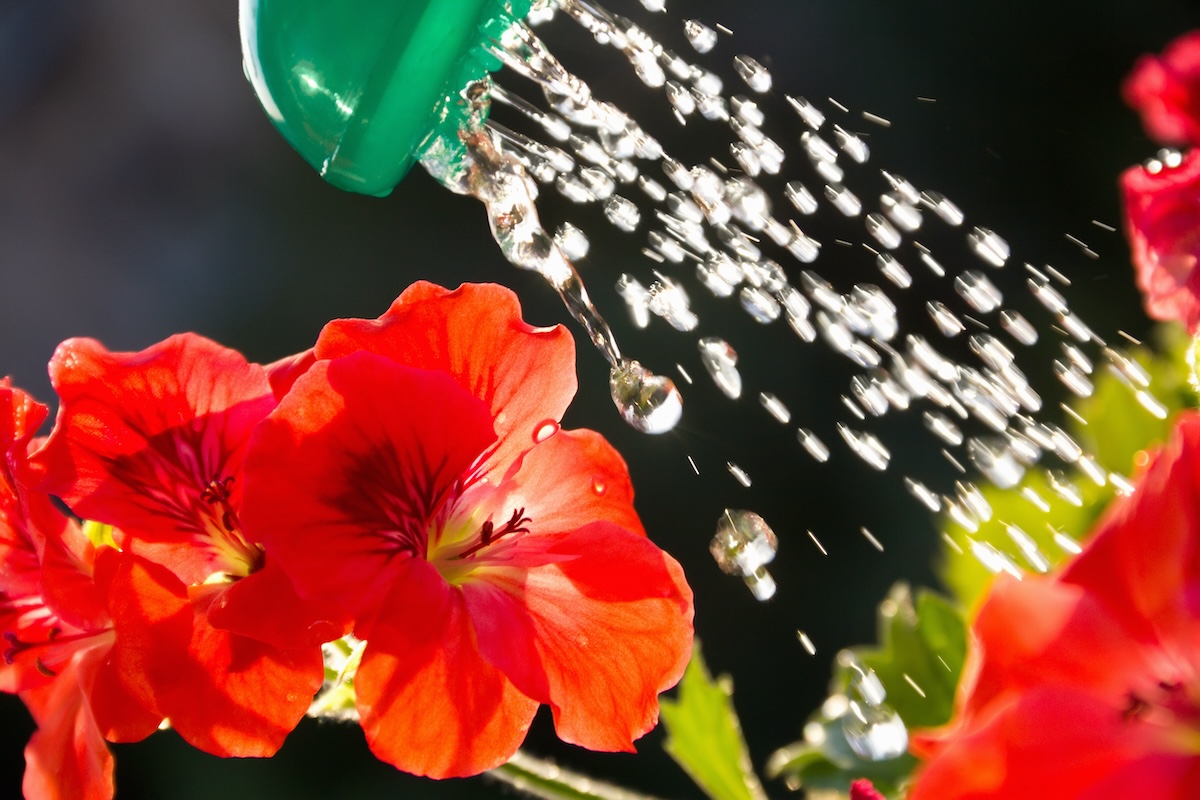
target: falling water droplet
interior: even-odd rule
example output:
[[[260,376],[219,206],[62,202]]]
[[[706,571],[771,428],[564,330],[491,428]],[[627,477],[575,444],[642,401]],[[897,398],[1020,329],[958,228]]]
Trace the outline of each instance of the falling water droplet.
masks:
[[[862,204],[858,197],[843,185],[835,182],[825,186],[825,197],[841,212],[847,216],[856,216],[862,212]]]
[[[761,601],[766,600],[775,594],[776,584],[764,567],[774,559],[778,546],[777,536],[763,518],[752,511],[725,509],[718,520],[716,533],[710,544],[710,551],[719,568],[725,573],[742,577],[756,598]]]
[[[610,373],[610,390],[615,405],[626,422],[639,431],[647,433],[663,433],[674,428],[682,414],[682,399],[673,382],[668,378],[652,373],[635,360],[624,359],[614,364]]]
[[[992,230],[981,227],[974,227],[968,235],[968,244],[971,250],[983,261],[993,267],[1003,267],[1012,252],[1007,242]]]
[[[842,718],[842,728],[847,742],[856,755],[867,761],[881,761],[896,758],[906,752],[908,745],[908,734],[902,719],[890,706],[883,704],[873,706],[851,700],[849,704],[849,710]]]
[[[1003,301],[1002,292],[982,273],[974,270],[968,270],[959,275],[955,280],[954,285],[957,292],[975,311],[986,314],[998,309]]]
[[[867,215],[865,222],[868,233],[883,247],[890,250],[898,248],[903,242],[903,238],[899,231],[881,214],[876,212]]]
[[[788,424],[791,419],[791,413],[784,403],[774,394],[767,392],[760,392],[759,399],[761,404],[767,412],[779,422],[783,424]]]
[[[817,461],[823,463],[829,459],[830,452],[827,446],[811,430],[804,428],[800,428],[797,432],[797,438],[806,451]]]
[[[796,632],[798,640],[807,653],[811,656],[816,654],[816,647],[807,634],[804,631],[798,630]]]
[[[772,86],[772,78],[768,70],[758,61],[747,55],[739,55],[734,58],[734,68],[738,75],[752,91],[762,94],[768,92]]]
[[[695,20],[685,20],[684,25],[684,34],[695,51],[701,54],[709,53],[716,45],[718,38],[716,31],[706,25]]]
[[[739,466],[731,462],[727,462],[726,467],[733,478],[745,488],[750,488],[752,484],[751,478],[747,472]]]
[[[963,212],[951,201],[941,193],[932,191],[920,193],[920,202],[930,209],[949,225],[956,227],[961,225],[965,218]]]
[[[716,337],[705,337],[698,342],[702,364],[710,375],[720,391],[732,399],[740,397],[742,389],[742,377],[736,368],[737,358],[736,351],[725,341]]]

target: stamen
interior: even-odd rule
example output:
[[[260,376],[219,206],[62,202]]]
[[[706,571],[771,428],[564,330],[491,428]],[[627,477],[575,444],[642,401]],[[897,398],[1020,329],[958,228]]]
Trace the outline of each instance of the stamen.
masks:
[[[505,535],[519,533],[528,533],[530,529],[526,526],[532,523],[532,519],[524,515],[526,509],[522,507],[513,512],[509,520],[497,530],[490,519],[482,524],[480,530],[480,542],[460,554],[457,558],[465,558],[472,555]]]

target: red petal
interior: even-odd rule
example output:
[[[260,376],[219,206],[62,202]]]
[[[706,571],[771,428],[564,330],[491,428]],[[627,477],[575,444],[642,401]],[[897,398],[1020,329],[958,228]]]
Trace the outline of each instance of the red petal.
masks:
[[[208,622],[215,627],[286,649],[316,646],[339,638],[348,632],[348,627],[332,619],[323,606],[300,598],[287,576],[274,560],[268,557],[263,568],[231,585],[216,598],[208,610]]]
[[[341,621],[379,600],[366,597],[372,580],[398,552],[408,551],[424,557],[428,524],[463,474],[494,439],[487,409],[446,375],[402,366],[378,355],[361,353],[318,363],[300,379],[253,439],[247,463],[243,523],[262,540],[270,558],[277,559],[301,595],[325,604],[331,618]]]
[[[966,671],[975,678],[964,682],[967,715],[981,712],[1002,693],[1018,693],[1040,686],[1069,685],[1083,692],[1090,692],[1119,710],[1127,692],[1145,676],[1151,674],[1154,641],[1137,641],[1095,596],[1075,585],[1029,576],[1019,582],[1010,578],[998,578],[973,624],[977,642],[970,657],[979,665]]]
[[[588,430],[559,431],[524,454],[515,473],[499,483],[476,484],[464,495],[459,507],[473,510],[479,518],[506,519],[515,509],[524,508],[532,530],[539,534],[564,533],[594,522],[605,521],[645,536],[644,528],[633,506],[633,489],[625,463],[615,449],[598,433]]]
[[[333,358],[361,350],[377,353],[409,366],[447,373],[489,407],[499,441],[497,451],[488,459],[485,471],[510,465],[533,444],[542,425],[560,420],[576,390],[573,339],[562,325],[548,329],[531,327],[521,320],[519,302],[510,290],[493,284],[464,284],[452,292],[425,281],[411,285],[378,320],[337,320],[328,324],[317,339],[316,352],[319,358]]]
[[[41,454],[47,465],[47,490],[61,497],[82,517],[114,525],[133,538],[133,549],[151,553],[189,584],[202,582],[212,572],[233,571],[216,547],[195,547],[197,537],[207,543],[213,526],[221,527],[221,509],[200,497],[211,481],[232,477],[229,504],[237,510],[242,489],[239,481],[245,445],[255,426],[276,404],[263,367],[248,364],[240,354],[194,334],[181,334],[138,353],[110,353],[94,340],[74,339],[61,343],[50,364],[51,380],[62,401],[55,429]]]
[[[80,662],[88,655],[81,651],[49,686],[23,697],[34,713],[38,728],[25,749],[26,769],[23,782],[23,793],[26,800],[110,800],[114,794],[113,759],[97,726],[79,683]]]
[[[542,566],[521,571],[519,561],[511,567],[483,568],[462,586],[481,651],[526,694],[551,705],[560,739],[596,750],[630,751],[634,740],[652,728],[658,720],[658,694],[678,682],[692,652],[692,596],[678,564],[646,539],[602,522],[559,536],[524,536],[521,551],[531,554],[538,544],[543,549]]]
[[[1016,701],[997,707],[987,719],[952,741],[919,773],[915,785],[908,794],[908,800],[991,800],[995,798],[1083,798],[1150,797],[1181,800],[1192,795],[1143,793],[1116,795],[1109,792],[1106,781],[1130,767],[1155,782],[1155,772],[1164,766],[1160,732],[1150,725],[1123,720],[1120,711],[1068,686],[1052,686],[1024,693]],[[1184,754],[1166,760],[1175,774],[1176,761],[1189,761],[1191,757]]]
[[[193,746],[218,756],[271,756],[302,717],[323,679],[323,666],[319,648],[285,650],[213,628],[206,620],[205,609],[220,586],[197,587],[195,601],[189,600],[187,589],[165,569],[135,557],[126,557],[112,582],[117,640],[113,656],[125,677],[138,676],[179,734]]]
[[[1105,602],[1108,612],[1132,631],[1192,649],[1184,653],[1185,658],[1200,658],[1200,574],[1200,426],[1200,414],[1190,412],[1179,416],[1171,439],[1137,483],[1138,488],[1132,496],[1118,499],[1106,514],[1085,551],[1067,569],[1062,580],[1081,586]]]
[[[506,762],[521,744],[538,704],[519,693],[507,679],[481,656],[476,644],[461,591],[448,585],[431,564],[420,559],[407,559],[394,566],[384,610],[365,632],[371,635],[355,680],[362,727],[374,755],[407,772],[439,778],[473,775]]]
[[[1155,174],[1140,166],[1131,168],[1120,176],[1124,199],[1126,233],[1130,242],[1137,279],[1148,315],[1155,319],[1182,321],[1193,334],[1200,323],[1200,272],[1196,268],[1200,252],[1200,149],[1185,154],[1182,164],[1174,167],[1165,166]]]
[[[300,353],[286,357],[265,366],[269,381],[277,401],[282,399],[297,379],[306,372],[316,360],[314,350],[311,348]]]
[[[1141,113],[1143,124],[1150,136],[1165,143],[1200,145],[1200,32],[1192,32],[1176,39],[1167,47],[1161,57],[1145,56],[1138,61],[1122,88],[1127,103]]]

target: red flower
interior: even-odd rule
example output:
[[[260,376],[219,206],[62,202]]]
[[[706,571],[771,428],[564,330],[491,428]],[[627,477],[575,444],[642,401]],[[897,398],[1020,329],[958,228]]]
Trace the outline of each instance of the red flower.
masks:
[[[1151,137],[1164,143],[1200,145],[1200,30],[1181,36],[1168,45],[1161,57],[1147,55],[1139,59],[1123,86],[1123,94],[1127,103],[1141,114],[1144,126]]]
[[[632,741],[656,724],[659,692],[678,681],[691,651],[691,595],[678,564],[646,539],[631,503],[632,492],[624,462],[597,433],[559,430],[558,422],[575,390],[573,343],[564,328],[534,329],[521,321],[515,295],[502,287],[466,285],[453,292],[421,282],[409,288],[379,320],[338,320],[325,327],[314,350],[317,359],[255,434],[247,459],[244,517],[303,594],[341,612],[367,644],[354,682],[362,726],[375,755],[407,771],[438,777],[471,775],[505,762],[519,747],[539,703],[550,703],[560,738],[596,750],[632,750]]]
[[[106,800],[113,795],[113,760],[104,740],[137,741],[156,730],[162,716],[114,668],[109,660],[116,639],[103,600],[103,591],[93,579],[94,549],[77,525],[58,511],[47,496],[29,487],[35,471],[27,457],[36,430],[46,416],[46,408],[0,380],[0,631],[4,638],[3,662],[0,666],[0,690],[19,693],[39,726],[25,750],[27,766],[22,790],[28,800]]]
[[[74,339],[61,344],[50,364],[51,380],[61,400],[56,426],[38,459],[45,465],[45,486],[82,517],[115,526],[115,538],[123,551],[106,574],[108,605],[118,642],[112,659],[127,678],[139,682],[183,738],[200,749],[222,756],[265,756],[274,753],[305,712],[324,675],[319,643],[342,634],[333,623],[318,624],[240,521],[245,447],[254,428],[277,404],[265,369],[202,337],[184,333],[138,353],[110,353],[94,340]],[[239,623],[236,634],[217,624],[222,614]]]
[[[858,779],[851,783],[849,791],[850,800],[886,800],[883,794],[876,789],[870,780],[866,779]]]
[[[1200,783],[1200,413],[1181,417],[1171,441],[1141,477],[1135,495],[1114,502],[1085,551],[1056,578],[997,579],[974,624],[975,642],[965,674],[956,721],[937,737],[916,742],[931,758],[908,797],[912,800],[1012,797],[1064,800],[1151,797],[1161,800],[1193,798]]]
[[[1184,322],[1193,334],[1200,325],[1200,273],[1196,268],[1200,250],[1200,149],[1188,152],[1177,165],[1163,165],[1153,170],[1140,166],[1131,168],[1124,173],[1121,180],[1124,197],[1126,232],[1131,245],[1137,279],[1148,315],[1157,320],[1178,320]]]

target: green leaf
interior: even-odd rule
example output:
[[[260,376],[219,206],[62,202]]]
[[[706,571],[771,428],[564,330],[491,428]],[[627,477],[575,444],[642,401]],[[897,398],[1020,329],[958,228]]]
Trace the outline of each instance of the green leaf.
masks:
[[[652,796],[628,790],[608,783],[602,782],[562,768],[550,761],[533,757],[519,750],[508,763],[484,773],[490,778],[504,783],[521,794],[541,800],[659,800]]]
[[[782,748],[772,755],[766,768],[769,777],[783,777],[790,787],[845,794],[852,779],[869,778],[885,796],[900,797],[905,783],[918,762],[907,753],[892,759],[875,761],[859,758],[846,739],[843,724],[852,679],[858,674],[853,663],[872,669],[887,693],[885,702],[897,711],[909,729],[939,726],[951,719],[955,692],[966,654],[967,640],[965,619],[954,603],[929,591],[919,590],[915,602],[906,584],[895,585],[879,608],[879,646],[846,650],[837,657],[830,697],[805,725],[805,739]]]
[[[661,718],[667,733],[664,748],[712,800],[767,800],[761,784],[754,772],[731,699],[732,684],[728,676],[722,676],[714,681],[704,664],[698,641],[674,701],[664,697],[661,701]]]
[[[938,570],[946,586],[968,609],[974,606],[984,593],[993,575],[972,553],[972,541],[998,550],[1023,569],[1032,566],[1012,536],[1028,535],[1051,569],[1072,554],[1055,536],[1056,532],[1078,542],[1087,538],[1096,520],[1116,494],[1111,481],[1100,487],[1078,467],[1051,464],[1057,483],[1077,487],[1079,503],[1070,502],[1057,492],[1046,468],[1031,468],[1019,486],[1005,490],[982,484],[980,490],[993,511],[990,520],[980,523],[978,531],[969,531],[947,516],[941,521],[946,541]],[[1139,403],[1134,386],[1107,367],[1098,365],[1094,374],[1094,394],[1075,403],[1073,409],[1087,424],[1068,418],[1067,432],[1096,460],[1104,472],[1132,476],[1137,452],[1166,440],[1175,412],[1196,405],[1196,397],[1188,382],[1187,352],[1191,341],[1178,325],[1165,325],[1155,329],[1160,356],[1143,347],[1127,353],[1150,377],[1150,393],[1168,409],[1167,419],[1158,419]],[[1050,507],[1047,512],[1036,506],[1034,496]]]

